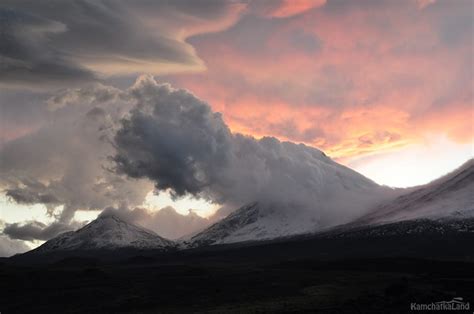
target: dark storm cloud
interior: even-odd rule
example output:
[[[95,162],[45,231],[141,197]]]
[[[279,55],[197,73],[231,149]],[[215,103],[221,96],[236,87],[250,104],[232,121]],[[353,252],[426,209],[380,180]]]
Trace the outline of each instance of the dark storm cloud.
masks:
[[[2,234],[0,234],[0,257],[8,257],[18,253],[22,253],[27,251],[30,249],[23,241],[11,239],[7,236]],[[2,227],[2,229],[4,224],[0,219],[0,227]]]
[[[67,30],[66,26],[62,23],[26,12],[0,7],[0,42],[3,42],[0,46],[0,84],[33,84],[41,85],[52,81],[58,83],[66,81],[82,81],[94,79],[93,73],[68,59],[66,55],[55,49],[49,46],[51,37]]]
[[[232,3],[208,0],[196,2],[182,1],[129,1],[49,0],[40,2],[29,0],[7,1],[0,3],[0,40],[2,44],[0,48],[0,83],[5,85],[54,86],[78,82],[89,82],[98,78],[97,73],[134,73],[146,70],[153,73],[172,71],[169,65],[178,65],[183,68],[196,69],[203,67],[202,61],[197,57],[192,47],[186,43],[182,36],[193,35],[190,29],[195,28],[199,31],[206,31],[225,26],[225,20],[237,13]]]
[[[14,223],[12,224],[6,224],[3,230],[3,233],[12,239],[24,240],[28,241],[37,240],[48,240],[62,233],[73,230],[79,227],[77,224],[73,226],[68,224],[58,223],[53,223],[49,225],[46,225],[40,222],[34,221],[23,224]]]
[[[6,196],[11,198],[19,204],[35,204],[39,203],[44,204],[59,204],[59,201],[54,195],[48,194],[35,193],[29,190],[21,189],[6,189]]]
[[[145,107],[143,111],[138,108],[132,111],[130,118],[122,121],[122,126],[115,137],[115,143],[119,152],[115,158],[119,171],[136,178],[146,177],[156,182],[156,187],[160,190],[170,188],[178,195],[183,195],[187,193],[196,194],[213,181],[227,161],[231,142],[230,132],[219,114],[212,112],[209,106],[186,91],[173,89],[167,85],[157,85],[153,80],[142,80],[133,92],[140,100],[140,106],[147,106],[150,102],[153,107]]]

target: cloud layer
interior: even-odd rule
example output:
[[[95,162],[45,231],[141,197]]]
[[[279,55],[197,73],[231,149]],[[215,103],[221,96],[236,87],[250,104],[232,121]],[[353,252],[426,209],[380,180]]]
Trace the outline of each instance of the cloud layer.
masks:
[[[6,235],[11,239],[25,240],[27,241],[40,240],[45,241],[50,239],[60,234],[65,232],[74,230],[79,228],[82,224],[72,223],[74,224],[54,223],[48,225],[35,221],[25,223],[21,224],[16,223],[8,224],[7,223],[2,232]]]
[[[451,4],[444,1],[347,1],[329,0],[319,5],[305,6],[306,1],[287,2],[294,4],[295,15],[278,14],[272,16],[271,12],[285,12],[283,5],[276,11],[270,8],[255,8],[231,27],[221,32],[194,36],[189,41],[196,49],[209,68],[205,73],[185,74],[171,77],[174,83],[190,90],[210,103],[216,111],[222,112],[226,122],[233,131],[260,137],[270,134],[281,139],[304,143],[324,149],[330,156],[345,160],[352,157],[395,150],[410,144],[419,144],[433,134],[445,136],[456,142],[467,143],[473,141],[472,116],[473,82],[473,1],[457,1]]]

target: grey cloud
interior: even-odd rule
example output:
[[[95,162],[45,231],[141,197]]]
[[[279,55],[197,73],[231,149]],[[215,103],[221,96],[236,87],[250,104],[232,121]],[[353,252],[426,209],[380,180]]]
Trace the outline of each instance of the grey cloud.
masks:
[[[113,154],[114,149],[110,142],[114,126],[124,113],[131,109],[132,105],[121,90],[101,85],[93,85],[87,88],[67,90],[48,100],[51,118],[36,131],[6,143],[0,149],[0,188],[11,198],[20,203],[40,203],[46,205],[49,213],[53,215],[55,208],[60,205],[64,206],[58,218],[61,223],[69,223],[77,209],[99,209],[109,206],[124,203],[134,206],[142,203],[146,195],[152,188],[152,184],[143,180],[131,180],[120,176],[110,171],[111,163],[108,157]]]
[[[76,229],[81,225],[75,224],[71,225],[62,223],[54,223],[47,225],[37,221],[33,221],[22,224],[15,223],[11,224],[7,224],[4,228],[3,233],[12,239],[25,240],[25,241],[40,240],[48,240],[62,233]]]
[[[13,240],[8,237],[4,235],[0,235],[0,257],[9,257],[16,254],[23,253],[29,250],[30,248],[22,241],[17,240]]]
[[[17,89],[10,90],[5,88],[0,91],[0,147],[6,142],[35,129],[42,125],[49,115],[45,101],[48,97],[46,95],[35,92],[25,91],[20,91]]]
[[[285,25],[286,21],[278,19],[269,19],[256,15],[249,14],[242,17],[238,22],[228,29],[222,32],[205,34],[190,38],[190,43],[206,50],[206,44],[210,43],[211,44],[215,41],[229,44],[241,54],[248,55],[265,54],[268,58],[279,55],[282,51],[269,48],[267,45],[272,36],[276,37],[275,30]],[[294,39],[290,36],[286,36],[287,41],[290,42]],[[284,34],[279,34],[278,39],[286,35]]]
[[[65,81],[79,81],[90,80],[94,78],[93,73],[68,59],[66,55],[54,49],[49,48],[50,37],[66,31],[66,26],[62,23],[25,12],[12,9],[0,8],[0,40],[2,44],[0,47],[0,84],[28,84],[41,85],[51,81],[60,84]]]
[[[11,198],[20,204],[34,204],[38,203],[45,204],[59,204],[60,202],[54,195],[48,194],[35,193],[30,190],[20,189],[6,189],[6,196]]]
[[[51,119],[37,131],[6,143],[0,150],[0,188],[17,202],[40,203],[48,206],[49,214],[57,218],[57,224],[70,224],[77,210],[97,210],[108,207],[136,208],[142,204],[147,193],[153,189],[170,191],[176,197],[188,194],[207,199],[222,206],[219,218],[242,204],[257,201],[270,204],[281,204],[295,208],[310,209],[323,198],[329,203],[342,202],[337,192],[345,188],[344,183],[334,178],[343,171],[321,151],[304,145],[280,141],[271,137],[259,139],[230,132],[219,113],[212,112],[210,106],[186,90],[172,88],[169,84],[158,84],[152,77],[142,76],[131,88],[123,90],[98,84],[78,89],[70,89],[49,99]],[[171,224],[160,225],[160,221],[184,220],[165,210],[151,219],[170,237],[178,236],[170,228]],[[346,179],[362,189],[372,188],[374,184],[355,173]],[[26,231],[39,230],[45,228],[27,225]],[[316,213],[337,216],[336,212],[324,213],[324,207]],[[360,191],[350,191],[345,194],[357,197]],[[188,220],[203,222],[191,215]],[[56,213],[58,205],[64,207],[60,213]],[[352,211],[355,216],[358,209],[354,207]],[[24,230],[17,227],[9,230]]]
[[[473,16],[473,5],[472,1],[466,0],[461,0],[456,2],[456,5],[443,1],[438,1],[428,8],[427,13],[428,14],[434,17],[433,22],[438,34],[440,41],[448,47],[454,47],[460,44],[469,43],[472,47],[472,34],[474,25]],[[449,15],[444,13],[449,12]]]
[[[301,29],[297,29],[292,32],[289,41],[290,45],[295,48],[298,48],[309,53],[314,53],[318,51],[322,48],[322,41],[315,35],[309,32],[305,32],[305,31]]]
[[[196,194],[214,181],[220,170],[227,162],[231,138],[230,132],[218,113],[213,113],[209,106],[184,90],[176,90],[167,85],[157,85],[153,80],[143,80],[133,91],[140,100],[140,107],[152,103],[151,107],[143,107],[144,110],[134,109],[131,114],[130,118],[122,121],[122,126],[115,136],[115,143],[118,153],[114,158],[118,171],[135,178],[146,177],[156,182],[156,186],[158,190],[170,188],[178,195],[183,195],[187,193]]]
[[[114,139],[116,154],[113,159],[116,163],[117,171],[135,178],[147,178],[153,181],[158,189],[171,189],[177,196],[189,193],[223,205],[229,208],[256,201],[269,204],[284,204],[294,208],[311,209],[321,198],[330,203],[342,202],[336,192],[345,189],[331,171],[338,173],[343,171],[321,151],[304,145],[280,141],[269,136],[258,140],[252,137],[231,133],[219,115],[214,114],[208,105],[186,91],[172,88],[168,85],[158,84],[149,78],[141,81],[136,87],[137,106],[123,119]],[[375,184],[355,173],[348,180],[353,180],[352,184],[361,188],[373,188]],[[325,213],[321,208],[320,215],[337,215],[337,213]],[[353,214],[362,209],[354,205]],[[354,193],[351,197],[357,198],[355,191],[349,191],[347,195]],[[367,186],[361,186],[359,182],[366,182]]]

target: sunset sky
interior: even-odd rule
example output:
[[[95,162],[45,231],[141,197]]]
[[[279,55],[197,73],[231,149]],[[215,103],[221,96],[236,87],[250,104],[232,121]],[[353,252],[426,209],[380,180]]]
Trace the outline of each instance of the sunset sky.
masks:
[[[100,148],[98,142],[81,140],[92,133],[93,126],[78,119],[85,115],[99,117],[99,103],[114,106],[107,119],[117,121],[130,110],[128,101],[138,89],[149,85],[134,82],[142,75],[152,75],[157,84],[168,83],[173,87],[185,89],[219,113],[231,132],[259,138],[266,136],[319,148],[336,161],[354,169],[378,183],[395,187],[408,187],[426,183],[456,168],[474,155],[473,61],[474,51],[474,2],[470,0],[345,1],[333,0],[180,1],[70,0],[5,0],[0,5],[0,185],[4,191],[0,198],[0,225],[26,222],[39,236],[30,239],[45,240],[44,231],[57,221],[71,227],[73,218],[86,220],[95,217],[101,209],[111,205],[107,199],[95,197],[89,202],[75,200],[90,194],[85,182],[93,177],[95,184],[107,182],[107,194],[134,195],[123,202],[144,206],[151,210],[171,206],[184,216],[191,207],[202,216],[210,216],[220,206],[186,194],[175,202],[168,192],[152,196],[153,182],[144,180],[120,189],[112,184],[118,180],[99,175],[112,148]],[[54,197],[43,191],[61,185]],[[73,197],[67,190],[69,186],[77,188]],[[68,217],[64,208],[75,205]],[[82,163],[93,166],[88,171],[80,167]],[[84,102],[93,108],[86,112]]]

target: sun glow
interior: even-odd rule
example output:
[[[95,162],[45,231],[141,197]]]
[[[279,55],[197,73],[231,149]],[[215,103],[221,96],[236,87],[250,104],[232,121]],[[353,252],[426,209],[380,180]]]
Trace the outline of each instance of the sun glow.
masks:
[[[455,169],[474,156],[474,145],[470,143],[461,144],[451,141],[445,137],[435,137],[424,143],[411,145],[401,149],[384,154],[365,157],[346,162],[348,166],[370,178],[380,184],[396,187],[408,187],[425,184],[442,176]]]

